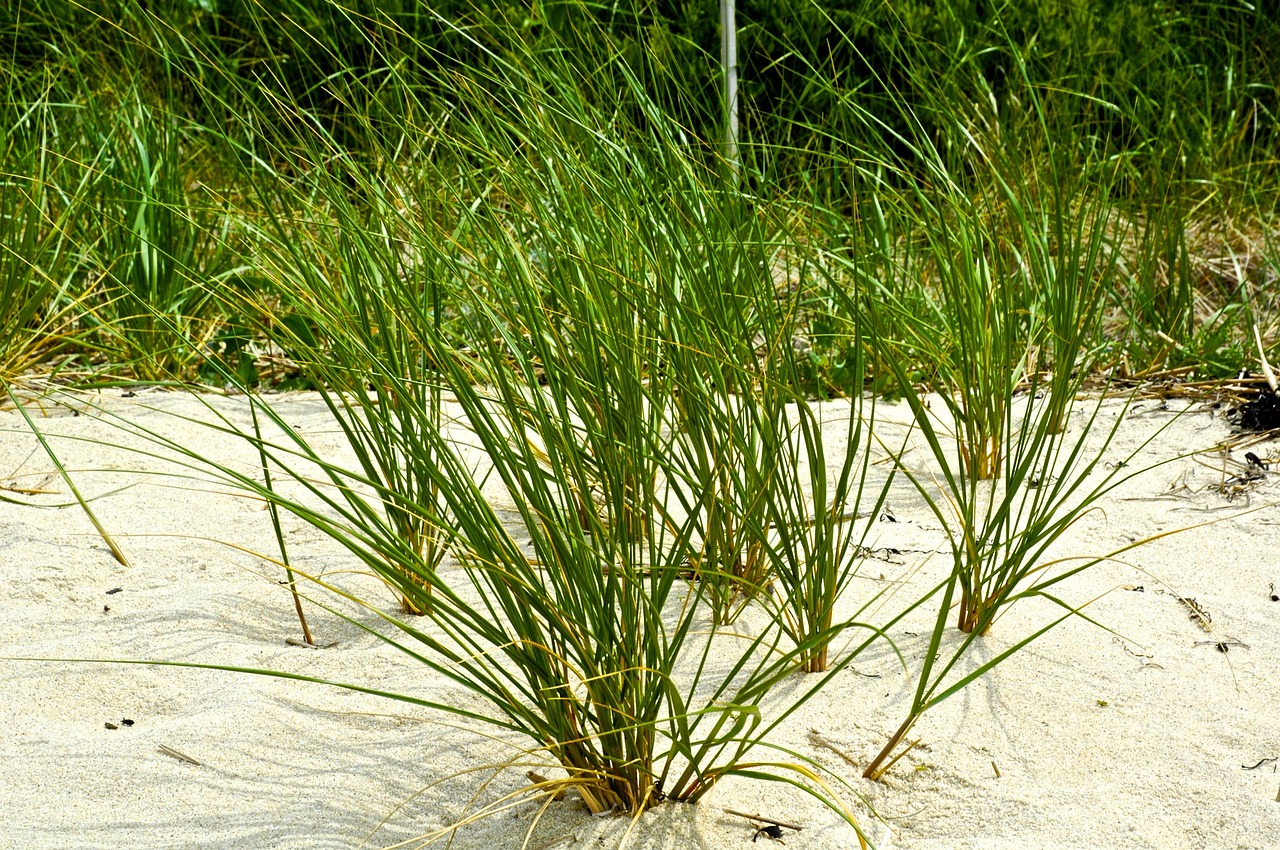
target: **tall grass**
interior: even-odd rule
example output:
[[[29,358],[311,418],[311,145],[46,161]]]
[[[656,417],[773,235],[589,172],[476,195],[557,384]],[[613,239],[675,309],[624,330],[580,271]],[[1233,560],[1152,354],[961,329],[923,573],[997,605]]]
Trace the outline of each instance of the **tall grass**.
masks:
[[[79,275],[81,263],[73,238],[74,230],[85,209],[85,185],[67,177],[74,167],[60,163],[56,152],[62,131],[56,109],[44,99],[33,102],[6,127],[0,152],[0,300],[0,383],[9,384],[75,345],[83,296]]]
[[[448,172],[423,159],[393,178],[354,168],[306,187],[307,215],[271,220],[263,230],[273,258],[262,268],[314,337],[290,336],[357,456],[353,469],[338,465],[286,428],[263,395],[250,401],[286,435],[274,442],[237,430],[308,495],[299,500],[182,445],[167,447],[323,530],[399,593],[427,625],[383,614],[415,647],[404,651],[488,701],[493,721],[553,755],[591,811],[637,814],[665,799],[696,801],[731,773],[801,782],[856,823],[811,764],[746,760],[763,736],[855,656],[829,650],[841,636],[864,629],[863,648],[880,632],[834,609],[858,553],[851,522],[863,498],[882,501],[884,483],[870,485],[861,402],[846,406],[840,440],[846,456],[830,482],[820,415],[794,386],[796,305],[778,295],[757,225],[744,217],[730,180],[694,162],[636,85],[627,94],[647,118],[644,128],[624,127],[589,106],[568,66],[531,64],[456,79],[454,111],[472,117],[431,140],[438,161],[468,169]],[[722,625],[731,599],[760,602],[751,631],[735,631]],[[798,669],[824,673],[794,696],[777,699],[775,686]],[[321,161],[331,140],[317,135],[310,156]],[[782,254],[799,247],[776,236]],[[620,144],[643,133],[647,146]]]
[[[639,7],[533,6],[510,18],[472,8],[453,20],[436,7],[362,13],[320,0],[288,16],[256,2],[219,15],[179,2],[170,17],[137,5],[74,13],[87,27],[80,49],[44,3],[23,28],[0,16],[25,71],[12,88],[0,216],[0,375],[16,374],[74,341],[99,369],[152,381],[190,378],[198,367],[247,395],[256,427],[215,424],[255,447],[263,465],[249,474],[153,432],[141,432],[170,454],[316,526],[395,591],[400,611],[355,599],[396,630],[387,642],[486,701],[487,711],[441,706],[525,737],[551,755],[592,812],[640,813],[666,798],[696,802],[729,774],[798,783],[856,821],[813,764],[790,757],[752,761],[773,730],[864,649],[922,606],[937,606],[908,716],[865,775],[879,777],[919,717],[1052,627],[1055,619],[965,674],[958,663],[1012,603],[1038,596],[1077,616],[1057,586],[1097,560],[1052,561],[1051,547],[1124,476],[1099,469],[1099,405],[1072,410],[1088,379],[1128,356],[1139,375],[1228,346],[1243,316],[1275,294],[1264,274],[1208,327],[1187,240],[1198,219],[1230,207],[1258,229],[1270,202],[1240,190],[1275,175],[1275,83],[1234,76],[1255,63],[1237,32],[1220,92],[1179,116],[1163,111],[1148,84],[1180,75],[1178,26],[1208,40],[1193,15],[1135,22],[1156,38],[1147,65],[1095,80],[1088,63],[1124,39],[1112,33],[1082,53],[1070,27],[1018,39],[1031,13],[1008,9],[1012,30],[952,3],[931,14],[885,6],[900,27],[805,6],[807,19],[832,26],[839,73],[799,50],[777,58],[778,67],[808,62],[792,85],[822,109],[750,116],[739,183],[696,127],[704,85],[663,65],[678,51],[706,52]],[[895,477],[914,486],[949,534],[950,570],[936,587],[872,622],[872,601],[849,599],[869,528]],[[285,354],[325,401],[355,460],[339,462],[291,430],[255,386],[252,356]],[[875,440],[871,386],[903,396],[938,479]],[[55,61],[77,72],[57,80],[73,110],[54,110],[32,81]],[[234,334],[239,363],[216,357],[219,334]],[[778,685],[797,671],[813,674],[785,697]],[[954,609],[961,642],[941,653]],[[819,405],[812,389],[844,396]]]
[[[254,190],[244,175],[261,163],[286,183],[333,160],[309,161],[307,145],[288,141],[291,134],[317,132],[334,140],[333,155],[378,172],[420,142],[404,129],[454,117],[433,109],[450,93],[449,69],[489,67],[514,45],[538,58],[562,50],[623,59],[663,115],[676,116],[694,155],[712,164],[723,125],[716,92],[716,16],[693,8],[670,12],[629,1],[603,8],[571,3],[493,10],[462,1],[372,9],[364,16],[329,0],[308,0],[285,11],[269,3],[212,9],[180,0],[90,8],[32,0],[0,16],[0,37],[8,47],[10,115],[16,118],[41,97],[83,113],[82,129],[51,140],[50,155],[105,168],[94,188],[102,228],[89,228],[77,248],[91,251],[100,297],[75,308],[85,324],[99,328],[104,359],[122,373],[133,363],[153,381],[165,374],[189,375],[195,351],[222,331],[238,333],[202,291],[230,283],[248,246],[234,236],[244,222],[228,221],[227,199],[238,201],[237,217],[255,215],[240,204]],[[741,8],[744,185],[767,204],[783,203],[790,192],[812,192],[845,217],[863,216],[859,171],[845,164],[890,159],[920,177],[931,167],[927,150],[898,141],[917,132],[954,152],[954,118],[977,102],[997,105],[1001,144],[1018,150],[1031,180],[1043,178],[1048,148],[1069,169],[1084,169],[1105,150],[1114,158],[1113,178],[1092,190],[1109,193],[1144,244],[1151,210],[1181,210],[1183,232],[1226,218],[1261,245],[1275,196],[1258,190],[1274,182],[1278,115],[1273,57],[1263,48],[1277,23],[1254,8],[1192,3],[1168,13],[1146,2],[1086,13],[1072,0],[981,15],[965,3],[924,10],[840,3]],[[1238,363],[1252,320],[1243,306],[1250,294],[1232,290],[1192,320],[1205,333],[1164,333],[1176,346],[1167,357],[1149,316],[1185,299],[1176,267],[1170,267],[1174,289],[1153,300],[1145,282],[1164,280],[1164,248],[1134,260],[1133,286],[1116,292],[1112,355],[1137,371],[1204,364],[1221,375]],[[949,174],[997,205],[977,215],[999,215],[998,191],[985,176],[950,161]],[[1046,96],[1043,134],[1023,103],[1016,51],[1021,51],[1029,84]],[[583,90],[593,107],[608,110],[619,82],[604,73]],[[286,127],[273,122],[278,103],[294,113]],[[826,356],[817,357],[818,383],[832,378]],[[866,113],[866,121],[841,106],[851,96]],[[840,238],[837,222],[821,238]],[[74,195],[75,178],[59,190]],[[112,155],[97,162],[104,142]]]
[[[1021,85],[1011,99],[1027,104],[1039,132],[1021,149],[1003,138],[996,99],[970,113],[957,113],[946,147],[923,135],[900,138],[915,159],[930,163],[926,179],[901,171],[875,183],[878,215],[870,219],[864,252],[850,255],[846,265],[861,282],[859,302],[848,304],[873,327],[880,360],[907,402],[916,430],[937,470],[937,478],[897,457],[901,474],[913,484],[947,533],[951,559],[908,717],[862,774],[875,780],[897,759],[890,758],[922,714],[1079,609],[1055,596],[1057,586],[1101,559],[1051,559],[1051,548],[1112,488],[1135,473],[1129,466],[1139,451],[1105,471],[1099,465],[1119,426],[1120,417],[1093,442],[1086,439],[1100,427],[1101,397],[1077,413],[1070,431],[1067,418],[1095,368],[1106,293],[1116,286],[1123,229],[1107,188],[1115,167],[1104,160],[1081,169],[1053,151],[1047,107],[1020,64]],[[1010,605],[1038,596],[1063,608],[1062,615],[973,670],[960,674],[957,665]],[[963,641],[942,652],[946,620],[953,609]],[[919,383],[908,371],[913,359],[933,366]],[[1033,159],[1036,139],[1044,140],[1044,163]],[[903,275],[916,279],[919,289],[891,282]],[[921,289],[930,308],[922,314],[914,300]],[[952,163],[964,163],[966,174],[956,174]]]
[[[422,346],[421,334],[439,331],[441,308],[437,270],[410,256],[395,207],[356,207],[344,198],[345,183],[323,181],[320,188],[333,192],[334,203],[316,205],[315,216],[297,220],[271,219],[260,270],[278,285],[271,291],[285,294],[292,320],[270,324],[267,329],[286,350],[293,352],[308,383],[317,388],[355,454],[362,478],[373,488],[374,500],[367,505],[362,494],[347,493],[349,506],[399,540],[414,557],[415,569],[388,569],[387,581],[397,591],[405,612],[421,614],[429,604],[430,584],[422,573],[433,571],[447,551],[446,531],[430,518],[439,513],[438,482],[432,472],[434,443],[425,432],[438,435],[442,428],[441,386],[436,363]],[[269,304],[250,312],[271,316]]]
[[[246,268],[234,252],[231,216],[191,166],[193,149],[200,150],[199,133],[183,132],[181,119],[168,109],[150,106],[137,88],[130,88],[115,102],[90,100],[81,121],[93,154],[90,199],[96,215],[86,219],[78,235],[102,282],[92,312],[97,343],[113,363],[122,365],[144,381],[188,378],[218,328],[220,303],[214,293]]]

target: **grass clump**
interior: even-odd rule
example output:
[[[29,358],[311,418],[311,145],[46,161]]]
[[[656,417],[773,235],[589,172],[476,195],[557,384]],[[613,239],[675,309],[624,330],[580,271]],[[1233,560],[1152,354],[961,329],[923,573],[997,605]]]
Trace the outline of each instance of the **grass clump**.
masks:
[[[801,784],[858,825],[812,764],[795,759],[747,761],[769,732],[857,654],[831,650],[842,637],[863,630],[862,648],[880,633],[834,608],[859,554],[853,523],[862,499],[882,500],[884,483],[869,480],[862,401],[850,401],[834,432],[846,456],[833,475],[827,468],[823,417],[794,385],[796,305],[777,296],[757,223],[745,221],[731,184],[687,158],[671,127],[648,113],[648,148],[618,144],[616,120],[590,109],[567,72],[532,77],[511,66],[502,77],[477,76],[456,87],[459,113],[501,115],[492,126],[482,118],[435,140],[437,151],[466,152],[471,169],[445,174],[427,164],[394,178],[357,170],[309,186],[310,215],[272,222],[270,274],[287,307],[310,331],[283,338],[315,381],[356,456],[351,468],[328,459],[279,419],[266,396],[250,395],[250,403],[285,436],[272,439],[222,423],[260,449],[277,482],[287,475],[299,498],[180,445],[168,448],[322,530],[397,591],[423,623],[373,609],[402,634],[395,645],[486,701],[492,714],[450,709],[524,736],[556,760],[591,811],[636,815],[666,799],[697,802],[725,776],[739,774]],[[776,686],[799,669],[822,674],[790,697],[776,698]],[[749,629],[728,625],[747,600],[756,600]],[[651,108],[635,87],[636,108]]]
[[[923,605],[938,606],[908,717],[865,773],[878,777],[919,717],[1050,627],[962,675],[958,663],[1012,603],[1039,596],[1078,616],[1055,586],[1095,561],[1054,562],[1051,549],[1123,474],[1099,470],[1101,406],[1072,410],[1082,390],[1181,367],[1223,374],[1241,363],[1240,331],[1274,295],[1274,243],[1205,309],[1207,286],[1191,245],[1198,220],[1234,208],[1261,229],[1274,199],[1238,190],[1274,174],[1274,85],[1225,83],[1233,119],[1208,99],[1184,121],[1162,112],[1144,87],[1186,70],[1171,49],[1180,26],[1195,30],[1193,55],[1204,57],[1206,10],[1157,25],[1144,5],[1126,7],[1159,39],[1161,65],[1125,66],[1116,12],[1082,54],[1063,13],[1040,42],[1040,12],[1007,10],[1008,27],[947,3],[936,11],[805,8],[795,19],[830,27],[837,72],[792,50],[760,71],[796,73],[755,103],[803,93],[786,113],[749,110],[740,184],[717,159],[697,81],[675,84],[673,57],[704,54],[651,9],[554,4],[508,18],[474,9],[353,10],[318,1],[291,17],[256,3],[221,14],[183,3],[172,20],[135,5],[95,15],[91,49],[58,84],[74,111],[33,99],[34,81],[60,51],[30,43],[28,32],[66,46],[37,2],[37,28],[9,32],[29,74],[14,78],[0,227],[0,378],[73,349],[103,375],[155,382],[199,376],[247,393],[255,427],[218,424],[255,446],[263,463],[252,475],[147,433],[171,452],[318,528],[395,591],[399,612],[357,599],[398,631],[386,640],[486,701],[486,712],[443,708],[497,725],[551,754],[592,812],[641,813],[664,799],[697,801],[732,773],[800,783],[855,821],[809,762],[748,762],[772,730],[855,656]],[[846,594],[894,478],[914,485],[948,533],[949,570],[935,588],[871,623],[871,602]],[[318,390],[353,455],[339,462],[287,427],[258,383],[260,363],[287,355],[295,377]],[[874,401],[865,388],[902,396],[936,473],[912,467],[894,446],[892,468],[873,466]],[[1090,81],[1085,61],[1106,55],[1129,74]],[[1231,68],[1254,67],[1242,35],[1229,52]],[[813,674],[789,697],[778,686],[796,672]],[[952,621],[964,638],[939,656]]]
[[[1106,471],[1099,467],[1123,417],[1119,417],[1091,446],[1087,439],[1099,426],[1104,394],[1067,422],[1087,382],[1095,376],[1106,293],[1116,285],[1121,236],[1114,207],[1094,194],[1104,163],[1079,173],[1051,153],[1042,169],[990,135],[996,119],[982,111],[957,118],[950,141],[962,154],[936,146],[927,138],[902,139],[916,158],[931,162],[927,181],[901,171],[877,184],[876,209],[890,211],[871,220],[866,250],[846,263],[862,283],[862,302],[848,305],[874,326],[880,363],[899,388],[936,473],[910,468],[898,453],[899,472],[912,483],[946,531],[952,564],[938,590],[937,613],[907,718],[862,774],[876,780],[897,760],[891,758],[919,717],[1064,619],[1080,612],[1056,596],[1055,587],[1102,558],[1052,559],[1051,549],[1108,491],[1137,472],[1127,468],[1141,448]],[[1063,608],[1063,615],[972,670],[960,674],[957,665],[1011,604],[1038,596]],[[1024,73],[1021,94],[1038,117],[1042,138],[1049,130],[1045,107]],[[947,619],[954,609],[962,642],[942,652]],[[973,178],[952,172],[951,161],[965,162],[969,173],[985,174],[976,191],[966,188]],[[933,365],[922,381],[913,380],[908,364],[921,360]],[[918,277],[919,288],[897,282],[904,276]]]

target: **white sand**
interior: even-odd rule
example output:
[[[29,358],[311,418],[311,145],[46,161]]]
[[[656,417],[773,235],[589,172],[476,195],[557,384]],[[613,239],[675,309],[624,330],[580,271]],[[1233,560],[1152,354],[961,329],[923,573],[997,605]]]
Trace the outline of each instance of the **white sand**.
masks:
[[[912,733],[922,741],[877,785],[808,735],[812,729],[862,767],[903,719],[914,681],[885,651],[869,652],[788,722],[773,739],[813,757],[849,782],[885,822],[851,795],[849,801],[881,848],[1280,848],[1280,778],[1275,761],[1241,769],[1280,752],[1280,603],[1269,600],[1271,582],[1280,586],[1278,472],[1233,502],[1208,488],[1220,478],[1207,458],[1179,460],[1125,484],[1056,548],[1060,555],[1104,554],[1133,539],[1218,518],[1219,523],[1154,542],[1069,581],[1061,593],[1115,633],[1074,619],[1020,652],[982,681],[929,712]],[[391,845],[455,822],[492,772],[462,773],[511,759],[523,744],[480,737],[449,718],[380,698],[310,684],[223,672],[131,665],[0,661],[5,686],[0,706],[0,848],[340,848]],[[63,407],[49,407],[39,423],[48,433],[91,440],[54,444],[133,565],[118,565],[79,509],[0,505],[0,655],[221,663],[285,670],[482,707],[385,644],[331,614],[309,607],[318,640],[338,645],[318,652],[285,644],[299,630],[277,569],[222,542],[272,554],[275,548],[266,510],[244,497],[148,474],[159,463],[94,441],[120,442],[118,431]],[[811,798],[781,785],[730,779],[696,806],[665,805],[641,818],[626,845],[635,848],[748,847],[753,830],[725,807],[759,812],[806,827],[785,837],[789,848],[855,848],[854,831]],[[249,470],[256,460],[246,446],[135,405],[200,415],[200,405],[184,395],[148,392],[126,400],[103,396],[110,408]],[[576,798],[549,805],[528,847],[615,847],[628,821],[590,817]],[[0,483],[36,487],[52,467],[16,412],[0,411]],[[1216,445],[1230,430],[1217,413],[1198,407],[1177,419],[1139,459],[1146,462]],[[519,848],[541,805],[528,801],[458,832],[453,847]],[[939,525],[905,489],[892,501],[899,523],[884,523],[879,544],[909,550],[939,546]],[[284,521],[297,566],[315,572],[351,566],[349,556],[295,519]],[[287,420],[328,450],[340,451],[339,439],[314,396],[279,397]],[[998,653],[1053,613],[1039,602],[1015,606],[983,641],[979,655]],[[1151,403],[1126,418],[1110,456],[1118,459],[1173,415]],[[863,568],[872,579],[936,575],[944,560],[911,553]],[[528,785],[523,766],[501,773],[482,795],[486,801]],[[1192,624],[1177,596],[1193,597],[1212,614],[1213,635]],[[42,506],[71,501],[63,482],[48,478],[57,495],[14,496]],[[904,655],[917,659],[924,639],[898,633]],[[371,579],[348,579],[374,597],[384,593]],[[215,404],[243,418],[243,402],[221,398]],[[198,766],[163,753],[162,745],[192,757]],[[1218,639],[1248,644],[1216,652]],[[1109,403],[1103,424],[1113,423],[1119,407]]]

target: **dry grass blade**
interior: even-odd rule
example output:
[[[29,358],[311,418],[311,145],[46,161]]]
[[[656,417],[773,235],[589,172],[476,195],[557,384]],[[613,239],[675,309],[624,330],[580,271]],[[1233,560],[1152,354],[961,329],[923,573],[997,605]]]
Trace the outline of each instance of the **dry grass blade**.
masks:
[[[1252,328],[1255,342],[1258,350],[1258,354],[1260,365],[1266,379],[1268,385],[1273,395],[1280,393],[1280,385],[1278,385],[1276,377],[1266,357],[1265,351],[1257,324],[1255,323]]]

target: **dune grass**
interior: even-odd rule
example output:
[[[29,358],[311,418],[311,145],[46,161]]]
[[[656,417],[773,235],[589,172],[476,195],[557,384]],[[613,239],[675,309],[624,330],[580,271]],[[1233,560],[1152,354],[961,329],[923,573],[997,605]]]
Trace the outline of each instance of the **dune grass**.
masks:
[[[75,227],[86,206],[84,182],[70,179],[55,150],[49,148],[60,132],[56,110],[44,99],[31,102],[3,144],[3,164],[0,169],[3,190],[0,194],[0,379],[6,383],[19,382],[34,368],[64,354],[77,343],[77,320],[82,312],[86,294],[80,278],[80,262],[74,239]]]
[[[453,182],[425,168],[395,182],[359,171],[318,178],[307,193],[309,215],[270,220],[263,229],[273,259],[263,264],[287,310],[312,331],[284,339],[317,385],[356,456],[356,468],[337,466],[284,425],[266,395],[249,395],[258,414],[286,436],[272,440],[237,429],[266,458],[263,465],[307,491],[303,501],[152,432],[146,437],[321,529],[394,589],[430,628],[383,613],[416,648],[404,651],[484,698],[495,712],[483,719],[524,735],[556,759],[590,810],[636,815],[665,799],[694,802],[734,773],[801,784],[859,825],[810,762],[746,760],[768,732],[857,655],[829,651],[845,633],[864,631],[863,649],[880,633],[860,620],[834,616],[835,597],[855,566],[856,536],[842,524],[884,493],[868,482],[862,404],[851,404],[842,423],[846,459],[830,486],[819,413],[790,382],[796,311],[777,296],[756,229],[743,224],[731,183],[681,158],[677,140],[662,128],[643,152],[608,144],[609,122],[577,99],[568,74],[522,79],[514,66],[505,75],[472,81],[476,107],[497,101],[521,108],[513,88],[546,87],[546,106],[526,116],[521,143],[555,154],[506,172],[511,152],[484,122],[439,144],[468,145],[474,165],[453,196],[427,195],[424,188]],[[822,674],[793,698],[773,700],[773,687],[800,668]],[[765,618],[741,633],[726,623],[755,601]],[[781,352],[756,350],[776,333],[789,342]],[[596,244],[636,246],[635,252],[597,252]],[[499,184],[505,204],[482,203]],[[712,646],[732,659],[712,663]],[[442,302],[457,312],[442,322]]]
[[[1246,29],[1211,32],[1216,19],[1198,7],[1153,39],[1147,65],[1094,81],[1069,37],[1044,50],[999,20],[974,23],[948,5],[932,20],[899,19],[888,43],[841,29],[831,46],[860,76],[788,53],[809,111],[747,116],[739,172],[720,160],[718,134],[698,135],[702,83],[670,75],[670,51],[691,49],[572,2],[528,26],[476,8],[363,14],[320,0],[292,25],[258,3],[222,16],[187,4],[168,17],[127,3],[117,19],[79,10],[86,31],[77,49],[43,3],[11,38],[19,65],[7,91],[0,231],[0,376],[8,386],[34,367],[72,356],[82,381],[209,381],[245,394],[256,427],[216,423],[256,448],[262,465],[250,475],[155,432],[140,432],[172,458],[254,495],[283,510],[317,527],[396,592],[400,611],[356,599],[398,631],[389,643],[488,701],[489,714],[441,706],[523,736],[554,757],[591,811],[639,814],[665,799],[696,801],[731,774],[796,783],[862,826],[812,762],[751,756],[818,688],[915,610],[936,611],[909,715],[863,775],[880,777],[918,718],[1060,621],[1052,620],[973,672],[955,674],[960,659],[1018,599],[1045,597],[1077,616],[1055,587],[1099,558],[1054,562],[1048,551],[1107,490],[1138,471],[1100,473],[1100,407],[1074,404],[1083,391],[1166,374],[1224,376],[1243,366],[1248,328],[1273,311],[1277,282],[1274,230],[1275,88],[1255,66]],[[873,598],[844,606],[871,527],[896,480],[914,486],[947,531],[952,562],[945,580],[885,614]],[[281,373],[320,392],[355,461],[337,462],[287,427],[259,382]],[[903,397],[938,480],[874,437],[879,392]],[[1178,78],[1215,37],[1227,56],[1175,120],[1139,86]],[[963,639],[947,658],[937,656],[955,609]],[[779,682],[809,673],[795,695],[777,698]],[[1235,225],[1215,240],[1200,237],[1215,219]],[[808,23],[844,26],[814,5]]]

